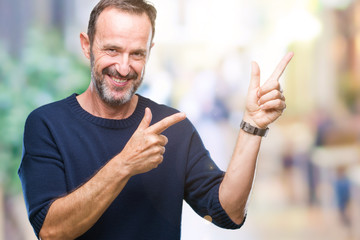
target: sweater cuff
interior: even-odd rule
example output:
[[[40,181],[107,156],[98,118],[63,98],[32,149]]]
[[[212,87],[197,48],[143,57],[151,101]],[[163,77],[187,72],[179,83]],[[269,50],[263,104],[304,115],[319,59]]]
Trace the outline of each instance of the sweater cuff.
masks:
[[[36,235],[39,240],[39,234],[42,227],[47,214],[50,207],[53,202],[51,202],[46,206],[34,216],[33,217],[29,219]]]
[[[216,225],[223,228],[230,229],[238,229],[244,224],[247,214],[245,214],[244,218],[242,223],[240,224],[239,225],[233,222],[223,208],[220,202],[219,197],[219,186],[213,193],[214,195],[212,199],[213,199],[212,206],[212,211],[210,214],[211,217],[212,215],[213,223]]]

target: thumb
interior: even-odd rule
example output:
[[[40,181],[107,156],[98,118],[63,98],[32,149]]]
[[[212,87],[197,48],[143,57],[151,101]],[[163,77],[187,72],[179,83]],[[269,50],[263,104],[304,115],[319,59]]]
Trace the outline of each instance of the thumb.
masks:
[[[152,119],[152,113],[150,109],[151,108],[146,107],[144,116],[137,129],[140,130],[144,130],[149,127]]]
[[[249,88],[249,90],[258,89],[256,88],[260,87],[260,69],[258,65],[255,61],[252,61],[251,66],[251,78]]]

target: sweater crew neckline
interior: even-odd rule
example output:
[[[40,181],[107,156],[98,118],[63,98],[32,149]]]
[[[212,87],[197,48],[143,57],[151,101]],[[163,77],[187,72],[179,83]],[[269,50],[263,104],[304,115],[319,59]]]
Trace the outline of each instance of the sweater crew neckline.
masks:
[[[125,119],[110,119],[98,117],[91,114],[82,108],[77,99],[78,94],[74,93],[65,100],[69,104],[71,109],[75,114],[76,116],[91,122],[97,125],[108,128],[126,128],[131,126],[135,124],[139,124],[143,117],[145,112],[146,103],[146,99],[139,95],[138,96],[138,102],[134,112],[131,116]]]

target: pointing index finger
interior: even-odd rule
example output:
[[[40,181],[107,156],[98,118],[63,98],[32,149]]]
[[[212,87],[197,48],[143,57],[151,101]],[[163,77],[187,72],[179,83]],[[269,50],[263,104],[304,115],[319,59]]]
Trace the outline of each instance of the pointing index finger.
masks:
[[[293,52],[289,52],[289,53],[285,55],[277,66],[269,79],[270,80],[274,80],[278,81],[281,76],[283,73],[288,64],[294,55],[294,53]]]
[[[174,114],[169,116],[154,124],[148,128],[148,131],[152,132],[156,134],[160,134],[161,133],[171,126],[185,119],[186,117],[185,113],[176,113]]]

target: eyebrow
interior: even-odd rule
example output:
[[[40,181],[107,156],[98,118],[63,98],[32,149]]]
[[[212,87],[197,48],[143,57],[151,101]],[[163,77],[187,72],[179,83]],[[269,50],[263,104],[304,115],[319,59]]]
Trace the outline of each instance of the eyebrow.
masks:
[[[105,44],[103,47],[103,49],[111,49],[122,50],[125,48],[111,44]],[[133,52],[146,54],[147,50],[142,48],[137,48],[139,49],[135,49],[130,52]]]
[[[124,48],[114,45],[111,44],[107,44],[103,46],[103,49],[119,49],[120,50]]]

